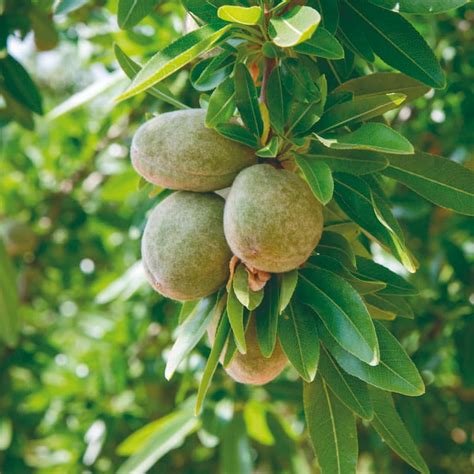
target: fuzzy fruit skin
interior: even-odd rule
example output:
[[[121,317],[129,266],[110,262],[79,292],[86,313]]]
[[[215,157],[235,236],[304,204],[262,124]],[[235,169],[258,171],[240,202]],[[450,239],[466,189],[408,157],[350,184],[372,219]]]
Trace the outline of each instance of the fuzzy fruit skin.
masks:
[[[261,353],[258,343],[257,337],[255,315],[252,314],[245,334],[247,347],[246,355],[236,351],[229,365],[225,369],[229,376],[237,382],[244,384],[257,385],[263,385],[269,383],[274,379],[283,371],[287,364],[288,360],[282,349],[278,339],[273,353],[270,358],[265,358]],[[214,340],[217,322],[215,319],[208,329],[208,336],[212,344]],[[221,362],[224,360],[222,355]]]
[[[224,227],[226,238],[233,253],[249,266],[262,271],[277,273],[289,271],[298,267],[305,262],[319,241],[323,230],[323,221],[322,206],[316,199],[306,182],[296,174],[282,169],[276,169],[269,165],[261,164],[244,169],[236,178],[227,199],[224,214]]]
[[[203,192],[221,189],[230,185],[237,174],[245,167],[255,164],[256,158],[253,151],[249,148],[236,142],[226,139],[213,130],[205,127],[206,110],[201,109],[190,109],[164,113],[140,126],[133,138],[131,148],[131,157],[134,168],[146,180],[159,186],[171,189]]]
[[[224,201],[221,197],[213,193],[176,192],[165,199],[153,210],[146,225],[142,240],[142,260],[148,280],[155,289],[164,296],[181,301],[193,300],[210,295],[225,283],[229,274],[229,261],[232,255],[224,236],[222,224]]]

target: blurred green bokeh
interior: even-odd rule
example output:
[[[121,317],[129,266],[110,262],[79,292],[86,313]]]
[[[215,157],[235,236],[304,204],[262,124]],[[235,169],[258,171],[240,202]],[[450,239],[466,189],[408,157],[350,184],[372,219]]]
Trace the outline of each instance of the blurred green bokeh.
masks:
[[[128,436],[150,422],[169,414],[195,392],[209,348],[203,342],[170,383],[164,379],[164,367],[180,307],[159,297],[144,282],[139,261],[139,242],[147,211],[157,202],[149,185],[143,187],[130,166],[127,147],[134,131],[149,115],[170,108],[145,94],[117,105],[111,100],[127,84],[112,55],[115,41],[131,56],[150,55],[183,31],[183,12],[178,2],[164,2],[132,32],[117,29],[115,1],[93,0],[76,10],[53,18],[59,41],[54,49],[40,53],[31,33],[22,39],[10,37],[7,50],[29,70],[43,96],[44,117],[37,117],[33,132],[0,117],[0,228],[14,220],[25,224],[37,235],[33,248],[12,258],[18,280],[22,325],[19,343],[10,347],[0,344],[0,471],[6,474],[115,472],[135,446],[117,448]],[[415,399],[397,398],[397,406],[434,473],[466,474],[474,471],[474,344],[473,290],[474,230],[472,220],[432,206],[402,186],[392,189],[396,215],[401,221],[421,268],[410,280],[421,290],[414,302],[416,320],[399,320],[392,327],[423,374],[428,387],[425,397]],[[149,472],[211,473],[226,472],[220,468],[223,458],[244,462],[229,434],[240,435],[239,423],[247,423],[252,456],[259,472],[314,472],[311,450],[304,434],[300,383],[289,369],[271,385],[258,389],[236,385],[218,369],[201,426],[177,448],[162,458]],[[416,19],[416,26],[435,47],[447,73],[448,87],[403,108],[393,122],[417,147],[474,167],[474,7],[466,6],[453,13]],[[395,474],[413,471],[393,456],[377,435],[360,424],[361,444],[360,473]],[[166,82],[173,92],[189,105],[198,105],[198,95],[189,87],[186,70]],[[36,0],[34,7],[48,13],[52,2]],[[244,413],[229,424],[231,410]]]

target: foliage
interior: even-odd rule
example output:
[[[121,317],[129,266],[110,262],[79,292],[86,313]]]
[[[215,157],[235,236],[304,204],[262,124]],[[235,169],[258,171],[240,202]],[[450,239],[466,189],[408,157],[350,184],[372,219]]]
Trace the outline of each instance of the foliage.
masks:
[[[213,472],[218,464],[235,466],[236,472],[251,472],[252,465],[275,472],[312,472],[314,463],[307,439],[312,438],[322,472],[354,472],[359,434],[359,468],[380,472],[408,472],[374,433],[379,432],[389,447],[421,473],[427,469],[415,446],[419,445],[434,472],[469,472],[468,420],[472,417],[472,376],[469,353],[473,325],[469,304],[472,252],[467,243],[473,232],[468,219],[420,199],[415,192],[443,207],[472,216],[472,174],[459,165],[472,151],[472,121],[467,120],[474,67],[464,60],[472,49],[472,7],[437,17],[417,18],[417,27],[427,38],[436,25],[448,81],[447,92],[427,93],[427,86],[442,87],[444,79],[434,55],[406,17],[377,7],[390,7],[390,2],[317,1],[292,9],[294,1],[275,5],[271,19],[257,6],[185,1],[185,7],[206,25],[181,38],[182,8],[174,2],[143,2],[143,9],[132,11],[136,2],[57,2],[54,22],[60,36],[55,69],[33,75],[44,97],[41,102],[35,87],[16,88],[16,80],[35,68],[10,50],[2,65],[2,94],[8,107],[1,116],[32,128],[32,113],[50,110],[31,133],[12,126],[2,130],[0,217],[27,222],[39,237],[35,248],[2,264],[3,281],[11,284],[18,272],[20,307],[9,289],[10,312],[1,311],[2,329],[0,459],[8,472],[81,472],[86,465],[98,472],[128,471],[136,465],[160,471]],[[214,300],[180,306],[157,296],[146,287],[138,261],[138,241],[148,212],[164,195],[137,180],[128,163],[125,144],[148,112],[158,112],[185,104],[195,106],[208,103],[208,125],[230,138],[253,146],[262,160],[284,159],[305,175],[317,198],[326,204],[326,228],[321,245],[304,270],[278,281],[280,297],[269,303],[251,294],[234,278],[235,305],[263,307],[293,366],[279,380],[259,389],[232,384],[217,366],[221,348],[231,343],[245,311],[234,311],[229,326],[224,319],[212,351],[195,336],[204,334]],[[35,30],[16,3],[6,1],[2,16],[23,21],[7,32]],[[386,390],[413,396],[423,393],[423,381],[407,354],[411,354],[427,385],[427,395],[415,401],[394,396],[407,428],[401,421]],[[127,83],[112,57],[114,41],[118,63],[134,81],[120,97],[131,99],[114,106],[112,100]],[[262,350],[270,352],[275,340],[263,331]],[[199,418],[193,417],[196,393],[204,411]],[[73,51],[78,59],[80,50],[87,50],[79,65],[67,60]],[[419,267],[408,285],[399,275]],[[384,113],[409,141],[380,119]],[[402,10],[412,14],[413,2],[399,2]],[[303,428],[302,385],[308,431]],[[22,325],[11,324],[16,310],[22,317]],[[124,32],[111,27],[117,14]],[[237,112],[243,121],[238,125],[230,118]],[[64,81],[46,83],[64,72]],[[139,56],[143,69],[128,56]],[[41,8],[34,1],[21,8]],[[234,351],[243,340],[237,332]],[[393,74],[387,64],[407,75]],[[373,319],[394,320],[387,326]],[[185,82],[189,77],[200,96]],[[330,428],[323,413],[335,420]],[[452,161],[435,155],[450,154]]]

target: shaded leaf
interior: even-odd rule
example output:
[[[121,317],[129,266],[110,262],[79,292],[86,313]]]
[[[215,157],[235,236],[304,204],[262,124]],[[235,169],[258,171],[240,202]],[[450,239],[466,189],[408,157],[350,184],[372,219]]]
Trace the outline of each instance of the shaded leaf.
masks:
[[[371,387],[369,388],[370,396],[374,410],[374,416],[371,424],[387,444],[403,459],[414,468],[423,473],[429,473],[428,467],[420,454],[416,445],[397,412],[391,394],[387,392]]]
[[[361,0],[352,0],[346,3],[359,17],[363,22],[365,26],[364,30],[375,53],[384,61],[391,66],[412,77],[432,87],[441,88],[445,87],[445,78],[442,70],[434,54],[423,38],[413,26],[403,17],[397,13],[379,8]]]
[[[321,376],[317,375],[313,382],[304,384],[304,408],[306,421],[311,440],[322,472],[342,474],[355,473],[358,457],[358,444],[355,418],[351,411],[334,396]]]
[[[322,345],[320,359],[318,369],[323,379],[332,391],[346,407],[362,418],[369,420],[373,418],[373,411],[367,387],[367,384],[343,371],[328,353],[326,348]]]
[[[424,383],[416,367],[395,337],[379,321],[374,321],[380,346],[380,363],[376,366],[369,366],[343,349],[331,335],[322,322],[318,324],[320,336],[326,346],[339,365],[348,373],[376,387],[389,391],[400,393],[409,396],[420,396],[425,392]]]
[[[262,354],[265,357],[271,357],[276,344],[279,316],[279,287],[276,275],[272,275],[272,277],[267,283],[265,287],[265,292],[263,300],[261,304],[255,311],[256,326],[258,343]]]
[[[308,307],[296,301],[290,303],[284,312],[279,322],[278,329],[279,340],[283,350],[291,363],[295,368],[303,379],[310,383],[314,378],[317,371],[320,351],[320,347],[315,314]]]
[[[294,50],[298,53],[330,59],[342,59],[344,56],[344,49],[337,39],[323,27],[319,27],[310,39],[294,47]]]
[[[308,268],[301,271],[298,286],[298,295],[302,302],[312,308],[319,316],[329,331],[340,345],[356,357],[367,364],[377,365],[379,361],[379,346],[372,320],[360,296],[349,283],[336,274],[320,268],[316,269]]]
[[[474,216],[474,172],[446,158],[421,152],[417,152],[414,156],[406,157],[401,156],[387,155],[390,164],[383,172],[383,174],[400,182],[430,201],[442,207],[451,209],[457,213]]]

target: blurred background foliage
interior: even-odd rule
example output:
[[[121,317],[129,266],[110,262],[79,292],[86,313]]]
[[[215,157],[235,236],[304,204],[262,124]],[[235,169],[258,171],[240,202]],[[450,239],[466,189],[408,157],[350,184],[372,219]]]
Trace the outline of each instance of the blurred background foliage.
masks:
[[[0,342],[0,471],[6,474],[39,473],[111,473],[142,445],[143,437],[124,439],[143,426],[182,407],[174,416],[188,416],[186,399],[194,394],[209,347],[203,342],[170,383],[163,378],[165,362],[179,315],[178,305],[162,299],[145,284],[139,261],[139,241],[147,212],[158,199],[149,185],[141,186],[129,163],[127,147],[135,129],[150,115],[170,107],[145,94],[115,105],[111,99],[128,83],[115,61],[112,45],[117,41],[127,54],[143,60],[183,32],[183,11],[178,2],[158,2],[154,12],[130,31],[120,31],[116,24],[116,1],[99,0],[9,0],[0,0],[0,230],[12,264],[0,269],[4,277],[17,279],[21,324],[18,340]],[[474,471],[474,343],[473,291],[474,227],[470,219],[433,206],[400,185],[391,191],[396,213],[404,225],[411,247],[422,266],[410,280],[421,290],[414,302],[416,320],[399,319],[392,327],[424,375],[428,393],[419,399],[397,398],[398,407],[434,473],[468,474]],[[149,472],[211,473],[231,471],[220,468],[223,459],[237,470],[252,461],[260,473],[315,472],[312,453],[304,434],[300,383],[290,369],[264,389],[235,385],[219,368],[201,424],[188,427],[192,435],[174,440],[175,449],[160,459]],[[448,89],[431,93],[399,111],[393,122],[417,147],[474,167],[474,9],[471,4],[451,13],[414,20],[417,27],[435,48],[447,72]],[[405,473],[413,471],[390,453],[378,436],[361,424],[360,473]],[[188,70],[169,79],[166,84],[183,101],[196,107],[199,98],[187,83]],[[8,75],[11,69],[24,71],[23,88],[11,83]],[[395,263],[376,253],[377,259],[401,272]]]

